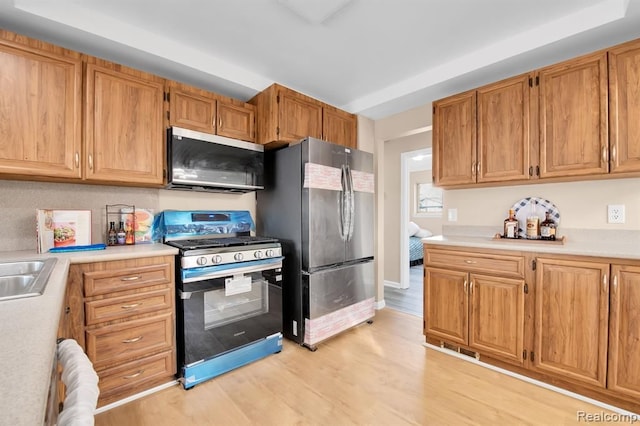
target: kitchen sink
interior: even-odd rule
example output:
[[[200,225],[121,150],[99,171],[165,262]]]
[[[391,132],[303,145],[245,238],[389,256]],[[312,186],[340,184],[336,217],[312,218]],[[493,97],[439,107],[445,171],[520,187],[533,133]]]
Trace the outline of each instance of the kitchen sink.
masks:
[[[49,276],[56,262],[55,258],[43,260],[32,260],[5,262],[0,262],[0,301],[5,300],[37,296],[42,295],[47,284]]]

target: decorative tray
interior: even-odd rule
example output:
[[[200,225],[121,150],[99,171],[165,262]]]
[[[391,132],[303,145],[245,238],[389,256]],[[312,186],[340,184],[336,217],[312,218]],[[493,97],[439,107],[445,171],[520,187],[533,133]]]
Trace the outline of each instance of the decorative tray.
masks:
[[[557,237],[555,240],[531,239],[521,238],[506,238],[497,232],[491,240],[495,240],[505,242],[528,243],[535,243],[552,244],[561,245],[565,244],[566,240],[566,236]]]

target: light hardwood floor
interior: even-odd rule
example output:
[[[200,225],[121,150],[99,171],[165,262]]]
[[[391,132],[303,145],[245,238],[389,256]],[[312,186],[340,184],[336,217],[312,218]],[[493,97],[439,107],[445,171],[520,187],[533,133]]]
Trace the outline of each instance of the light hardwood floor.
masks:
[[[377,312],[373,325],[364,324],[324,342],[313,353],[286,340],[281,353],[272,355],[201,384],[188,391],[175,386],[97,415],[95,424],[99,426],[154,425],[460,425],[554,425],[577,424],[577,412],[601,413],[600,408],[436,351],[423,346],[422,318],[386,308]]]
[[[384,294],[385,306],[390,308],[421,317],[423,316],[423,265],[419,265],[409,268],[409,288],[405,289],[394,288],[387,286],[384,287]]]

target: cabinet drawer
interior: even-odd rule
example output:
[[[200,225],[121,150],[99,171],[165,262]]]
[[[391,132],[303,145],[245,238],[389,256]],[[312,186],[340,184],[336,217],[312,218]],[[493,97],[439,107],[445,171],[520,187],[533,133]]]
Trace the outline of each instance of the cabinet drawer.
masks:
[[[176,370],[176,365],[174,360],[173,351],[167,351],[157,354],[142,358],[107,369],[98,372],[100,393],[100,398],[105,399],[112,395],[124,393],[130,390],[135,390],[135,392],[139,392],[144,389],[143,384],[164,377],[175,375]]]
[[[425,253],[425,264],[432,266],[459,269],[463,269],[467,271],[515,275],[520,276],[524,276],[524,258],[520,256],[493,254],[484,254],[471,252],[448,250],[441,250],[428,248]]]
[[[174,292],[168,287],[162,289],[144,292],[135,294],[85,302],[85,320],[87,326],[110,321],[126,318],[130,316],[152,312],[165,309],[169,309],[173,307]]]
[[[104,270],[88,272],[84,272],[84,288],[85,296],[92,296],[114,292],[134,289],[149,286],[161,284],[168,284],[172,282],[171,269],[170,263],[162,263],[160,264],[123,268],[111,270]]]
[[[86,331],[86,351],[96,369],[109,363],[124,360],[130,359],[166,349],[171,349],[173,342],[173,317],[171,312],[167,312],[150,318],[140,319],[102,327]]]

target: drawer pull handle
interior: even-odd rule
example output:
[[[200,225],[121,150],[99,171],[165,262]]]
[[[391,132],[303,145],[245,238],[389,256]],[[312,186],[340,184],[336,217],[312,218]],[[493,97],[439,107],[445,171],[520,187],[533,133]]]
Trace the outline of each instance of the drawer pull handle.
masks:
[[[135,338],[127,339],[122,340],[122,343],[128,344],[129,343],[134,343],[139,341],[144,337],[141,335]]]
[[[121,281],[133,281],[141,279],[141,276],[132,276],[130,277],[125,277],[121,278]]]
[[[132,309],[141,305],[143,303],[134,303],[136,304],[122,305],[121,308],[124,309]]]
[[[143,369],[144,370],[140,370],[136,373],[129,375],[124,376],[121,378],[126,379],[132,379],[137,377],[143,374],[145,370]]]
[[[465,260],[465,263],[470,264],[476,264],[476,261],[470,260]]]

